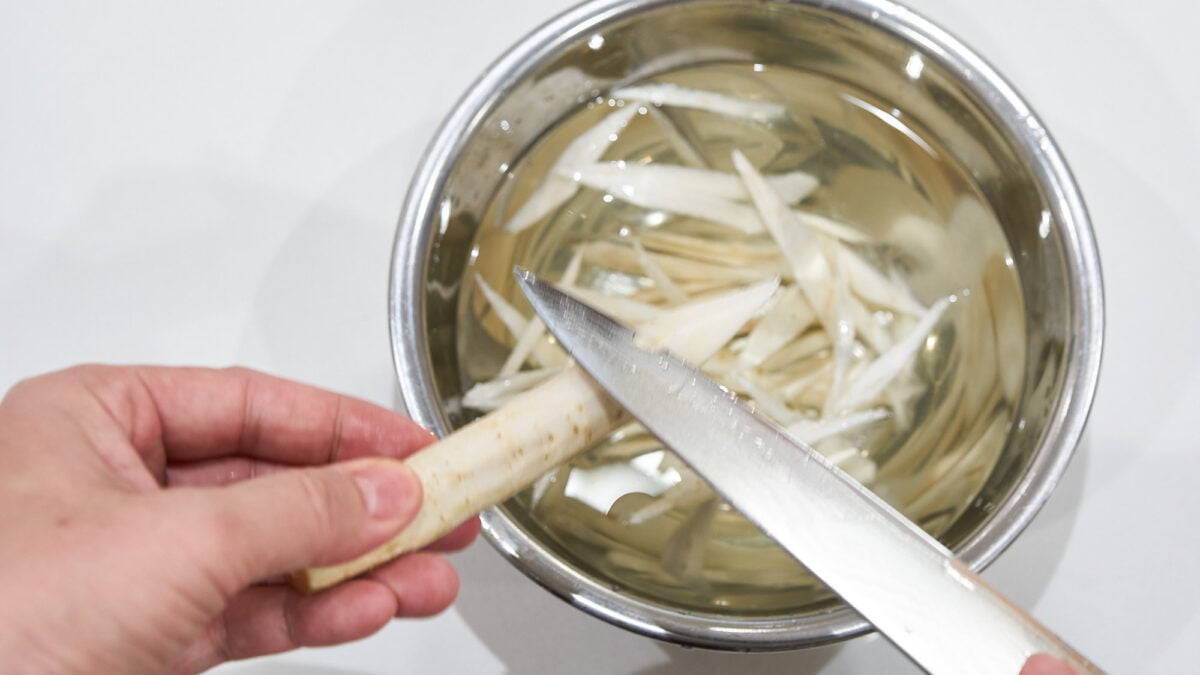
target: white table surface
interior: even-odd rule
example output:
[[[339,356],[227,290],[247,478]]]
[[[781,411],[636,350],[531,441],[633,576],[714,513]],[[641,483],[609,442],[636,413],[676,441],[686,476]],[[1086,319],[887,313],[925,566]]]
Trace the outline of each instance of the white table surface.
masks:
[[[398,209],[417,158],[444,113],[482,69],[506,47],[566,5],[561,0],[312,2],[3,2],[0,12],[0,390],[29,375],[83,361],[251,366],[391,405],[395,386],[385,321],[389,253]],[[1165,0],[986,3],[969,0],[914,0],[911,5],[977,49],[1016,85],[1050,127],[1082,185],[1099,239],[1107,289],[1108,329],[1102,382],[1085,442],[1055,496],[1028,531],[985,576],[1103,666],[1115,672],[1195,672],[1200,662],[1200,585],[1197,581],[1200,376],[1200,174],[1200,89],[1197,9]],[[815,651],[739,656],[678,648],[625,633],[567,606],[529,582],[482,542],[457,558],[464,584],[455,608],[432,620],[395,622],[365,642],[227,665],[219,672],[256,674],[481,673],[869,673],[913,670],[887,643],[876,637]]]

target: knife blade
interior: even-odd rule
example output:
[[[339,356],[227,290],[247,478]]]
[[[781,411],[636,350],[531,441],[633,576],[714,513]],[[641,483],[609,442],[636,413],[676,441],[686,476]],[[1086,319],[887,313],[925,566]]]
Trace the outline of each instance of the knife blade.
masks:
[[[1079,673],[1100,672],[1081,655],[979,577],[943,545],[808,446],[794,440],[777,425],[757,414],[734,394],[670,353],[642,349],[636,342],[634,331],[524,270],[516,270],[519,283],[542,321],[582,368],[663,443],[696,471],[719,495],[811,571],[919,666],[934,674],[985,673],[1016,675],[1031,654],[1046,653],[1069,662]]]

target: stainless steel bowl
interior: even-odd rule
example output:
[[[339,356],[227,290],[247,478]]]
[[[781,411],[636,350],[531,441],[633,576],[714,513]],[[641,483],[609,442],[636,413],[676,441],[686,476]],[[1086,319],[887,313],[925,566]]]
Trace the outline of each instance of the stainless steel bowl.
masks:
[[[922,17],[884,0],[767,1],[701,0],[597,0],[577,7],[541,26],[495,62],[463,97],[436,135],[416,173],[400,219],[392,267],[390,313],[394,357],[407,412],[442,435],[463,421],[441,403],[461,393],[455,353],[456,294],[467,254],[487,204],[502,179],[501,166],[512,164],[535,140],[571,110],[613,86],[688,64],[731,60],[793,66],[835,78],[888,98],[909,118],[924,119],[940,131],[940,143],[970,170],[1005,229],[1022,284],[1027,317],[1026,367],[1020,409],[999,462],[973,504],[940,538],[976,571],[984,567],[1012,542],[1050,495],[1081,436],[1098,377],[1103,319],[1100,265],[1084,203],[1064,161],[1040,121],[1009,84],[967,47]],[[602,619],[652,637],[691,645],[738,650],[789,649],[831,642],[862,634],[871,627],[845,606],[834,603],[782,615],[744,616],[700,613],[621,593],[612,580],[595,577],[539,539],[536,525],[511,504],[484,513],[484,533],[505,558],[546,588]]]

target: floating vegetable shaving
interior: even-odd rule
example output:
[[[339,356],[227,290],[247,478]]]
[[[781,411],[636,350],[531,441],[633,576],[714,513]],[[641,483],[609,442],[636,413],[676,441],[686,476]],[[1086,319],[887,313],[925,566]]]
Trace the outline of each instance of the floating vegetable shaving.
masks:
[[[629,86],[615,90],[612,95],[616,98],[634,101],[643,101],[658,106],[693,108],[730,116],[757,119],[781,117],[786,114],[786,107],[780,103],[771,101],[752,101],[714,92],[694,89],[667,83],[660,83],[637,86]]]
[[[599,159],[637,111],[632,107],[617,109],[586,133],[575,139],[558,160],[563,165],[579,165]],[[509,231],[518,232],[540,220],[574,195],[576,187],[572,181],[561,176],[550,175],[510,218],[506,226]]]

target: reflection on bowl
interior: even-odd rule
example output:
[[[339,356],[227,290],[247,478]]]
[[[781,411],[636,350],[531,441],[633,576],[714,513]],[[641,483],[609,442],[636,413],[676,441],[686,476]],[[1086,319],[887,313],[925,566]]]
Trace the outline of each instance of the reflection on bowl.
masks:
[[[580,219],[588,203],[569,203],[518,236],[502,230],[569,141],[627,100],[614,100],[612,90],[635,83],[704,88],[786,103],[786,121],[738,125],[688,112],[669,124],[704,155],[696,161],[729,173],[729,146],[776,170],[804,169],[821,182],[805,208],[844,220],[871,236],[925,306],[947,293],[966,296],[925,339],[915,371],[932,373],[923,392],[895,410],[916,420],[862,453],[878,465],[876,490],[936,535],[974,569],[983,567],[1011,542],[1050,494],[1082,431],[1098,372],[1102,319],[1099,267],[1084,207],[1063,161],[1038,121],[1007,84],[963,46],[913,13],[883,2],[607,2],[584,4],[538,29],[492,66],[454,109],[419,167],[401,218],[394,257],[390,308],[394,351],[407,409],[419,421],[443,434],[469,419],[459,404],[465,387],[499,369],[498,337],[473,323],[468,307],[476,274],[501,287],[514,261],[543,271],[560,269],[584,229],[592,240],[616,236],[630,217]],[[582,493],[542,511],[528,494],[484,515],[485,534],[510,561],[548,589],[605,620],[660,639],[727,649],[781,649],[820,644],[863,633],[869,626],[784,560],[746,554],[763,544],[741,530],[737,514],[706,515],[731,553],[698,583],[629,555],[598,555],[598,540],[645,539],[636,549],[656,561],[677,518],[637,532],[613,517],[617,503],[570,510],[590,500]],[[649,101],[629,121],[629,138],[612,145],[605,159],[671,160],[670,139],[656,139]],[[633,429],[576,464],[581,477],[616,447],[658,451]],[[656,231],[676,236],[695,233],[675,223]],[[605,192],[580,190],[577,199],[604,202]],[[919,474],[934,487],[904,481]]]

